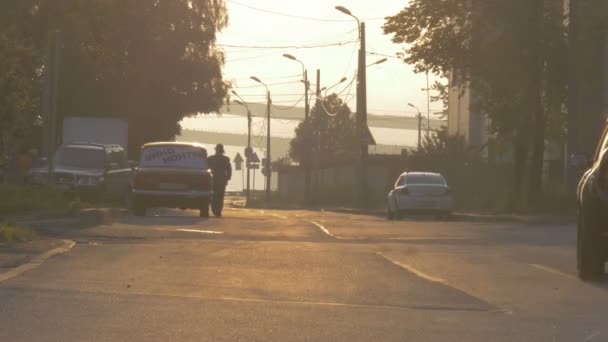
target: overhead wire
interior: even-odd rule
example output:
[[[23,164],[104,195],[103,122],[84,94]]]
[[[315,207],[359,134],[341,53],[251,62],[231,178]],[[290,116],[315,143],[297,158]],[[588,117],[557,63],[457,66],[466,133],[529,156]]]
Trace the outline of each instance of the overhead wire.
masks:
[[[283,111],[292,109],[294,108],[304,100],[305,96],[306,95],[302,95],[302,97],[294,104],[290,106],[282,106],[286,108],[281,108],[278,106],[274,106],[273,104],[273,108]]]
[[[263,76],[259,78],[261,78],[265,80],[274,80],[283,79],[294,78],[298,77],[301,78],[302,76],[301,72],[300,74],[289,75],[281,76],[267,76],[269,77]],[[251,79],[247,77],[248,78],[233,78],[231,79],[235,81],[240,80],[244,80],[251,81]]]
[[[238,86],[232,87],[235,89],[244,89],[257,88],[264,87],[264,85],[263,85],[257,84],[259,85],[243,86]],[[301,82],[299,81],[291,81],[287,82],[283,82],[273,83],[268,84],[268,86],[282,85],[293,84],[297,84]]]
[[[245,4],[232,0],[228,0],[226,1],[235,5],[247,8],[253,10],[266,13],[287,17],[299,19],[303,20],[307,20],[321,22],[348,22],[353,20],[341,19],[315,18],[297,15],[275,11],[255,7]],[[364,20],[368,21],[383,20],[386,18],[367,18]]]
[[[391,55],[383,53],[380,53],[372,51],[367,51],[366,54],[370,55],[374,55],[383,57],[399,59],[401,60],[402,58],[396,55]]]
[[[354,40],[350,41],[346,41],[326,43],[321,44],[305,45],[281,45],[273,46],[251,45],[225,44],[217,44],[218,47],[232,48],[247,49],[306,49],[325,48],[329,47],[342,46],[355,43],[358,43],[358,40]]]
[[[279,93],[277,94],[271,94],[272,97],[276,97],[295,96],[302,96],[302,93]],[[240,96],[245,97],[267,97],[267,95],[265,94],[241,94],[239,93]]]

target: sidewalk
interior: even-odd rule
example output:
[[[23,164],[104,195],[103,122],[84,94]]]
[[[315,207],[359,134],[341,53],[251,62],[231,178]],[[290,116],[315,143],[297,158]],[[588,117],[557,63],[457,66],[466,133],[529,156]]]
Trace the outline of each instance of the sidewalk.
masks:
[[[475,222],[487,222],[491,223],[502,222],[512,222],[530,224],[542,224],[549,225],[572,224],[576,223],[576,217],[567,215],[529,215],[507,214],[486,214],[459,212],[454,212],[449,219],[452,221]],[[378,209],[339,208],[326,208],[321,210],[359,215],[365,215],[386,217],[386,211]]]
[[[61,240],[38,239],[33,241],[8,245],[4,245],[0,244],[0,274],[8,270],[29,262],[35,257],[55,248],[62,246],[65,243]]]
[[[576,224],[576,217],[572,215],[547,215],[549,214],[533,215],[505,214],[483,214],[477,213],[455,212],[450,219],[451,221],[496,223],[499,222],[511,222],[529,224],[559,225],[564,224]],[[269,209],[284,210],[303,210],[322,211],[360,215],[386,217],[386,210],[382,209],[368,209],[340,207],[325,207],[321,206],[307,207],[302,206],[273,203]],[[236,198],[228,203],[234,207],[245,208],[245,200],[241,198]],[[257,203],[252,208],[267,208],[263,203]]]

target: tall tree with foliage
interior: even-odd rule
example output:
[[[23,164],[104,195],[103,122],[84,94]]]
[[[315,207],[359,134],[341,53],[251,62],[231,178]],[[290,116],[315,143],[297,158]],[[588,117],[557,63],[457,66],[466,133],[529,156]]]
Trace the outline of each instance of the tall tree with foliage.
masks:
[[[10,6],[15,7],[23,18],[17,31],[30,33],[29,39],[36,43],[39,51],[44,51],[50,32],[60,31],[62,36],[59,111],[60,118],[67,116],[95,116],[125,118],[129,121],[131,150],[136,152],[141,144],[153,140],[172,139],[180,130],[179,123],[184,117],[201,112],[207,113],[219,110],[228,89],[222,79],[223,53],[215,47],[216,35],[228,22],[224,0],[160,0],[156,1],[124,0],[58,0],[52,1],[24,0],[0,4],[0,12]],[[44,68],[44,62],[40,58],[39,67]]]
[[[552,0],[447,0],[443,1],[425,0],[414,0],[403,11],[387,20],[384,29],[387,34],[392,34],[394,43],[405,44],[405,62],[413,64],[419,72],[431,71],[444,77],[457,72],[456,85],[470,87],[476,96],[472,110],[487,113],[491,124],[491,132],[497,139],[511,143],[514,156],[514,184],[513,205],[524,206],[529,200],[536,201],[540,195],[543,157],[548,121],[558,128],[563,117],[563,105],[565,101],[565,80],[560,69],[565,63],[566,41],[562,1]]]
[[[350,160],[356,156],[358,149],[356,129],[356,120],[349,107],[342,101],[338,95],[333,94],[317,102],[313,108],[311,113],[315,113],[312,119],[302,121],[296,129],[295,136],[290,145],[290,157],[302,165],[307,163],[306,157],[309,150],[312,147],[320,164],[324,164],[332,161],[341,160]]]
[[[38,51],[31,37],[21,30],[19,25],[24,18],[21,11],[23,3],[11,2],[0,6],[4,11],[0,10],[0,164],[4,163],[16,150],[25,147],[32,147],[33,142],[32,137],[40,123],[40,119],[38,114],[40,81],[39,56]]]

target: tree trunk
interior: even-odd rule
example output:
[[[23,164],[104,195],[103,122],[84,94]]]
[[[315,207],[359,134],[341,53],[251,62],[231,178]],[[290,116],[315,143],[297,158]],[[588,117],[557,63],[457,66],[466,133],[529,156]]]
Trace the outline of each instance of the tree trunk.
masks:
[[[546,120],[543,103],[543,88],[544,62],[543,49],[544,9],[544,0],[536,0],[531,2],[531,23],[533,23],[530,34],[531,37],[529,49],[530,53],[529,65],[530,87],[528,92],[529,98],[527,102],[532,115],[531,134],[531,141],[532,145],[529,166],[527,202],[532,206],[536,206],[541,202],[542,194],[542,179],[544,159],[546,127]]]
[[[526,193],[526,173],[529,149],[527,143],[529,140],[526,133],[520,131],[516,136],[513,144],[514,149],[513,180],[513,192],[511,193],[511,197],[509,201],[509,211],[519,211],[527,207],[525,199],[528,199],[524,195]]]

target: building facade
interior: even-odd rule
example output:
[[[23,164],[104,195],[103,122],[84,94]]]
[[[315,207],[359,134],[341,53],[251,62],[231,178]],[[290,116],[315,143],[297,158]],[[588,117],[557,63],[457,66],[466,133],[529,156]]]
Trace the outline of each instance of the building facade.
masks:
[[[458,79],[454,78],[459,74],[456,72],[452,72],[449,81],[448,104],[448,131],[450,135],[463,137],[468,145],[472,147],[477,147],[484,151],[489,139],[488,128],[488,119],[486,114],[475,109],[478,98],[467,84],[460,84]]]

